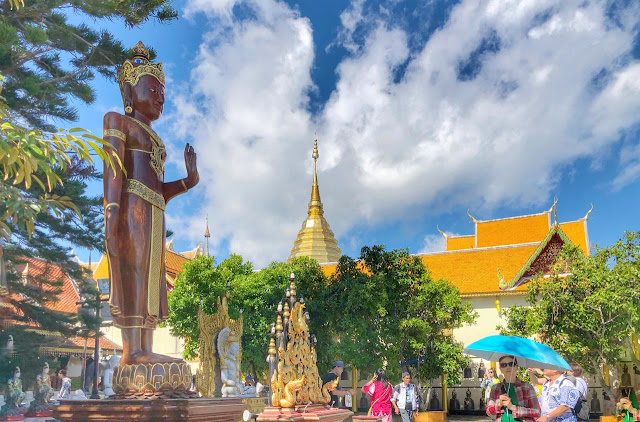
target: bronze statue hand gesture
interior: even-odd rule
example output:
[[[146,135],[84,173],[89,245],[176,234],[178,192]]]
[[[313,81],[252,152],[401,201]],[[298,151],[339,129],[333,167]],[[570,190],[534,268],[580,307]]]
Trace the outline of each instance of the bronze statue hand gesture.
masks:
[[[186,185],[189,190],[199,182],[199,176],[197,168],[197,156],[195,152],[194,148],[187,143],[184,152],[185,164],[187,172],[187,176],[185,180]]]

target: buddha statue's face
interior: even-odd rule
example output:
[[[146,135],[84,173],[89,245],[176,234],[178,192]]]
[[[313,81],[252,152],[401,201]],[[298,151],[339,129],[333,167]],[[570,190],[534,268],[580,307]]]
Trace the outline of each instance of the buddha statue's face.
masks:
[[[156,120],[162,115],[165,98],[164,95],[164,85],[154,77],[149,75],[145,75],[141,77],[136,86],[131,89],[131,102],[133,105],[133,109],[136,110],[152,121]]]

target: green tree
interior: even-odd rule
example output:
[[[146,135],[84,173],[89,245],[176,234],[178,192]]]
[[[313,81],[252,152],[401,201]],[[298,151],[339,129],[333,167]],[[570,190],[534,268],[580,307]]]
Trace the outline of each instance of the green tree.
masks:
[[[198,347],[199,333],[197,316],[201,301],[205,313],[214,314],[217,309],[217,300],[225,294],[228,281],[234,289],[238,276],[246,276],[252,272],[252,263],[243,262],[242,257],[236,255],[232,255],[216,266],[213,257],[201,256],[185,264],[174,285],[173,289],[168,298],[169,316],[166,323],[171,329],[172,334],[185,340],[183,356],[188,359],[198,356]],[[234,296],[230,297],[229,304],[231,318],[238,318],[240,309]]]
[[[452,338],[450,331],[476,319],[470,304],[461,300],[458,289],[444,280],[432,281],[429,272],[418,257],[411,256],[407,250],[386,251],[383,246],[363,247],[359,260],[342,257],[321,302],[328,308],[327,313],[335,316],[329,322],[329,331],[338,340],[331,344],[329,353],[335,357],[340,357],[366,372],[372,372],[386,363],[391,376],[399,376],[401,363],[416,358],[427,358],[420,365],[420,374],[425,381],[446,373],[450,383],[456,382],[459,370],[464,364],[461,345]]]
[[[293,259],[290,263],[274,262],[265,268],[246,277],[241,277],[232,284],[232,301],[244,310],[244,330],[242,343],[243,351],[242,363],[243,371],[252,373],[266,382],[264,376],[268,368],[266,361],[270,330],[271,324],[275,322],[277,304],[285,298],[285,290],[289,284],[289,278],[292,271],[295,275],[298,297],[303,296],[310,315],[310,333],[315,334],[318,339],[319,368],[325,367],[328,360],[323,353],[330,339],[323,329],[327,324],[327,315],[319,293],[325,288],[327,280],[317,262],[311,258],[302,257]]]
[[[3,296],[2,300],[13,307],[14,311],[3,316],[9,320],[0,334],[0,345],[4,345],[9,335],[13,336],[15,343],[15,353],[11,360],[0,359],[0,382],[6,382],[12,366],[21,365],[26,386],[32,382],[39,369],[35,363],[43,360],[39,353],[39,347],[56,345],[65,337],[76,335],[79,327],[75,313],[54,311],[49,305],[57,302],[63,286],[63,278],[58,268],[81,286],[90,276],[74,259],[70,245],[93,249],[101,249],[104,242],[102,227],[102,198],[86,195],[87,182],[99,178],[98,174],[83,161],[72,160],[72,164],[64,171],[57,169],[57,173],[64,184],[58,184],[52,189],[52,194],[69,197],[82,217],[71,209],[61,210],[61,216],[40,212],[34,218],[32,231],[18,221],[8,221],[7,225],[12,234],[4,249],[3,259],[6,265],[6,274],[9,296]],[[37,258],[45,270],[42,274],[26,280],[22,279],[20,271],[27,262],[27,258]],[[36,185],[25,191],[28,195],[31,190],[41,190]],[[43,332],[51,334],[45,336]]]
[[[4,92],[9,108],[32,127],[55,131],[50,119],[60,119],[64,121],[77,121],[77,112],[71,101],[76,100],[90,105],[95,99],[95,92],[90,84],[96,73],[115,81],[115,66],[124,62],[128,50],[108,30],[98,30],[87,22],[98,19],[119,20],[130,26],[136,26],[150,18],[164,23],[177,17],[176,11],[168,4],[168,0],[127,0],[115,1],[92,0],[74,1],[52,0],[27,0],[23,7],[15,8],[13,2],[0,2],[0,73],[7,79]],[[72,23],[71,14],[76,14],[85,18],[82,23]]]
[[[506,326],[500,328],[504,334],[527,336],[535,336],[563,355],[570,362],[577,362],[587,370],[598,375],[600,386],[608,392],[611,397],[615,396],[613,389],[605,384],[601,369],[603,364],[608,365],[617,379],[618,373],[616,366],[625,350],[630,351],[630,334],[640,332],[640,309],[638,305],[640,297],[640,232],[627,232],[625,237],[609,247],[597,249],[591,256],[585,256],[579,248],[573,245],[566,245],[552,269],[551,276],[547,278],[539,277],[529,283],[526,299],[528,306],[510,308],[506,310]]]
[[[254,272],[251,263],[243,261],[239,255],[233,255],[216,266],[212,257],[199,257],[185,264],[169,297],[169,317],[167,321],[173,335],[179,336],[185,340],[184,358],[195,358],[198,354],[199,332],[197,322],[197,315],[201,299],[205,313],[214,314],[217,310],[217,299],[223,295],[229,281],[229,310],[231,318],[237,318],[241,309],[244,316],[242,344],[242,371],[262,378],[268,368],[266,362],[268,339],[271,323],[275,322],[275,312],[278,302],[284,298],[284,292],[289,283],[289,277],[292,270],[296,275],[299,295],[309,298],[327,282],[317,262],[308,258],[298,258],[289,263],[281,263],[275,262],[258,272]],[[312,300],[306,302],[311,316],[312,324],[310,328],[313,334],[321,324],[322,305]]]
[[[85,23],[73,24],[69,22],[70,11],[91,19],[123,20],[127,25],[134,26],[152,17],[163,23],[177,16],[166,0],[126,0],[113,3],[99,0],[68,1],[11,0],[0,4],[0,81],[4,95],[0,100],[0,196],[0,261],[6,262],[6,273],[0,265],[0,291],[7,288],[12,295],[1,298],[15,310],[7,317],[16,321],[0,332],[0,344],[4,344],[9,335],[14,337],[16,354],[0,361],[0,380],[6,380],[14,364],[22,365],[26,386],[32,381],[38,369],[39,347],[49,345],[53,337],[41,335],[42,330],[69,335],[77,333],[78,329],[90,330],[97,322],[82,318],[80,327],[75,314],[51,311],[46,305],[58,299],[62,282],[46,276],[36,277],[23,282],[15,271],[27,257],[38,257],[48,266],[61,269],[80,284],[88,276],[73,259],[70,246],[103,249],[102,198],[86,196],[86,182],[101,177],[93,169],[92,153],[114,166],[109,150],[102,147],[102,141],[83,130],[56,131],[51,119],[73,121],[77,115],[71,101],[93,102],[95,95],[90,83],[96,73],[115,79],[115,65],[123,61],[127,52],[108,31],[96,31]]]

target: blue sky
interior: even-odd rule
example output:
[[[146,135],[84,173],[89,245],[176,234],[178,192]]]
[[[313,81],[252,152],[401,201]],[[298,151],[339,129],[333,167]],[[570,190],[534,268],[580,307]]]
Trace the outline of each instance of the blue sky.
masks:
[[[509,1],[354,1],[197,0],[174,2],[181,19],[165,25],[150,22],[133,31],[116,22],[102,23],[131,46],[140,40],[155,49],[167,75],[165,114],[154,126],[169,148],[166,181],[185,176],[181,150],[187,141],[195,145],[202,180],[194,190],[171,202],[167,210],[167,226],[176,233],[175,249],[190,250],[202,240],[205,213],[209,215],[213,252],[220,259],[237,252],[260,266],[287,257],[305,215],[310,192],[314,132],[319,138],[319,183],[326,216],[344,253],[356,257],[363,245],[384,244],[390,248],[408,248],[413,252],[438,250],[443,244],[435,226],[454,234],[472,234],[473,226],[466,214],[467,209],[480,220],[546,211],[557,196],[559,221],[579,220],[594,205],[589,221],[590,241],[604,246],[612,243],[627,230],[638,230],[640,155],[640,5],[631,1],[588,2],[565,0]],[[117,84],[97,78],[98,99],[93,105],[80,107],[80,125],[100,134],[103,113],[123,108]],[[85,260],[87,251],[76,251]]]

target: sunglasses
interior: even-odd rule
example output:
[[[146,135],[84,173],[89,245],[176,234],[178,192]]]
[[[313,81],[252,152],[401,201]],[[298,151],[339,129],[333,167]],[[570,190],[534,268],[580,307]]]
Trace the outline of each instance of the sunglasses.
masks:
[[[515,364],[515,362],[513,361],[509,362],[501,362],[500,364],[500,368],[513,367]]]

